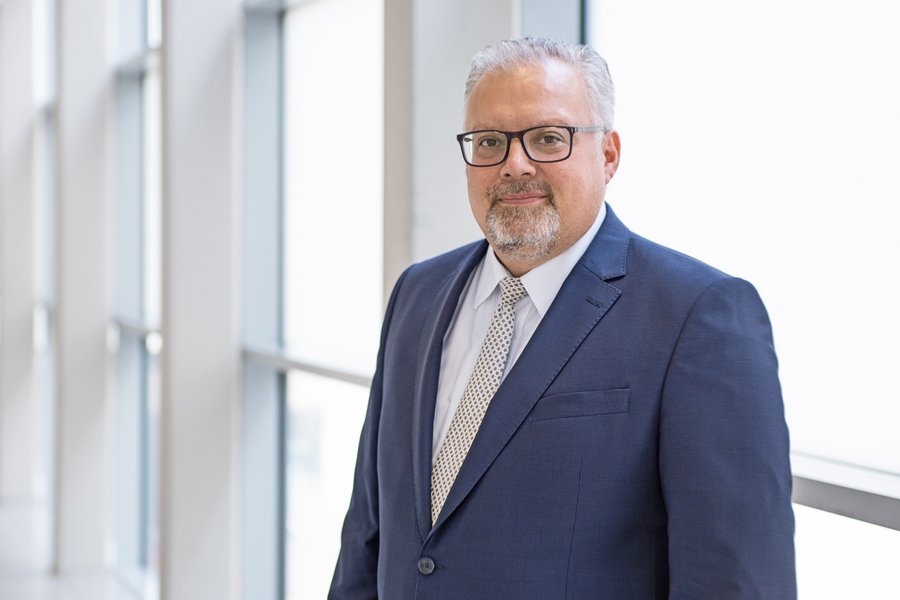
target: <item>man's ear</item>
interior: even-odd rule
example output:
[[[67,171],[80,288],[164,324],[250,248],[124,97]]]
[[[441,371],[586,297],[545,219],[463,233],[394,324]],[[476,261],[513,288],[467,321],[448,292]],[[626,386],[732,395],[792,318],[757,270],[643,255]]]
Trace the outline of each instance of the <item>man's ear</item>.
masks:
[[[604,170],[605,176],[605,182],[609,183],[618,168],[620,157],[621,147],[619,135],[617,131],[612,131],[604,137],[604,147],[603,151],[605,160]]]

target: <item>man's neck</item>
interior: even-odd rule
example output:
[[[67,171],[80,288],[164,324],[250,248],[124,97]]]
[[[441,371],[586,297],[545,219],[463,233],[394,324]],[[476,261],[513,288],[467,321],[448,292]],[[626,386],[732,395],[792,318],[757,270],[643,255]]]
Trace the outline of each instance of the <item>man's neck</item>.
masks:
[[[535,268],[551,260],[563,252],[565,248],[554,251],[537,259],[527,260],[515,260],[494,250],[494,252],[501,264],[515,277],[520,277]]]

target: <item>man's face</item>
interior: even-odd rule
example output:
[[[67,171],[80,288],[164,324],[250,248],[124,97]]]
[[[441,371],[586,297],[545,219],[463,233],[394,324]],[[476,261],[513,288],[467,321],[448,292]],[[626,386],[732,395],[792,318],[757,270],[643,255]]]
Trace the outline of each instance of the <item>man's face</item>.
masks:
[[[518,276],[560,254],[581,237],[593,224],[604,198],[606,186],[618,166],[619,142],[617,134],[579,132],[574,135],[571,155],[565,162],[539,163],[529,159],[518,140],[512,140],[506,161],[493,167],[467,167],[469,201],[476,220],[498,257],[513,274]],[[486,129],[517,131],[541,125],[587,126],[601,124],[592,109],[587,88],[580,73],[570,65],[557,61],[547,62],[484,75],[473,88],[466,107],[465,127],[467,131]]]

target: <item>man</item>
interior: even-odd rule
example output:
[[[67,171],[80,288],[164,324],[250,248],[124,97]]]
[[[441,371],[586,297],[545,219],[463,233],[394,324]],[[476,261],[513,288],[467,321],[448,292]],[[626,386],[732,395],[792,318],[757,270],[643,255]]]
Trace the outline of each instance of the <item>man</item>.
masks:
[[[398,281],[389,302],[331,598],[400,600],[701,599],[794,599],[793,522],[787,436],[770,328],[764,307],[750,284],[632,234],[604,203],[605,190],[619,165],[620,139],[612,127],[613,87],[604,61],[590,48],[537,39],[500,42],[475,56],[466,89],[465,130],[458,138],[466,164],[470,206],[486,239],[408,268]]]

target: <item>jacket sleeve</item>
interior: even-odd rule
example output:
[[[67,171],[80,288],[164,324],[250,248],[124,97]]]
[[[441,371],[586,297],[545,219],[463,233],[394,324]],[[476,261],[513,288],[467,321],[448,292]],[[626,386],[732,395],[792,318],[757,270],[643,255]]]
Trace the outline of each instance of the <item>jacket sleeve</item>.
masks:
[[[382,402],[382,389],[385,346],[390,323],[399,290],[406,275],[405,271],[398,280],[391,295],[383,324],[375,374],[371,385],[369,401],[360,439],[350,505],[344,521],[341,537],[341,547],[328,597],[329,600],[374,600],[378,598],[377,585],[377,571],[379,547],[379,495],[377,469],[378,436]]]
[[[660,417],[660,474],[668,520],[669,598],[673,600],[704,598],[794,600],[796,593],[789,445],[770,324],[764,307],[754,288],[746,281],[730,278],[716,281],[701,294],[687,316],[670,361],[663,390]]]

